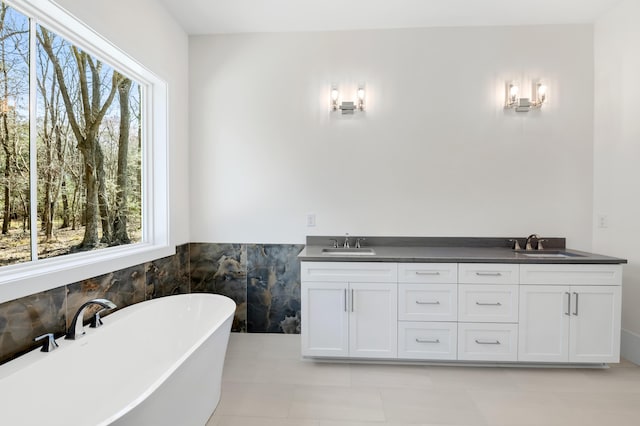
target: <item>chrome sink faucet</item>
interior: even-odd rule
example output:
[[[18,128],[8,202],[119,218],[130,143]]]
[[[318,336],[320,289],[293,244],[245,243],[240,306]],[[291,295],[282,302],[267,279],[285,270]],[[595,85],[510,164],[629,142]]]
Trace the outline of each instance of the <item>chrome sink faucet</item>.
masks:
[[[74,340],[82,337],[85,333],[83,323],[83,318],[85,310],[90,306],[96,304],[101,306],[106,309],[113,309],[117,307],[114,303],[106,299],[92,299],[83,304],[78,310],[75,315],[66,334],[65,339]],[[91,327],[99,327],[102,323],[99,316],[101,311],[94,315]]]
[[[345,235],[345,239],[344,243],[343,248],[350,248],[349,238],[349,234],[347,232]]]
[[[532,243],[531,244],[532,239],[534,239],[539,242],[537,243],[539,244],[540,239],[540,237],[536,234],[532,234],[527,237],[525,246],[525,250],[533,250]],[[538,250],[540,250],[540,244],[539,246],[538,244]]]

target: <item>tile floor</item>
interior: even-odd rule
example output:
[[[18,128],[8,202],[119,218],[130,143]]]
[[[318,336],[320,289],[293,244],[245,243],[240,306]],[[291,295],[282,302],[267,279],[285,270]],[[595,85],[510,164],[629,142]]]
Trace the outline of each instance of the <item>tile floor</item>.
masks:
[[[416,425],[430,426],[443,425],[479,426],[615,426],[640,426],[640,367],[626,361],[609,369],[493,368],[324,363],[300,359],[300,335],[232,333],[225,363],[221,402],[206,426],[364,426],[387,425],[401,426]]]

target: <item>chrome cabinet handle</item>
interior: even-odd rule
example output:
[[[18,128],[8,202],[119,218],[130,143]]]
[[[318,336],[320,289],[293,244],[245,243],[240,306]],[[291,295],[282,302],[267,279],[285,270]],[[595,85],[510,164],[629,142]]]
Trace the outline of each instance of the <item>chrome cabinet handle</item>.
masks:
[[[351,289],[351,312],[354,312],[354,289]]]
[[[440,275],[440,272],[438,271],[415,271],[415,274],[418,275],[424,275],[435,276]]]
[[[565,292],[565,295],[567,295],[567,310],[564,314],[568,316],[570,316],[571,304],[571,295],[569,292]]]
[[[573,314],[574,316],[578,316],[578,304],[579,298],[578,300],[579,294],[576,292],[572,293],[575,295],[575,306]]]
[[[491,341],[485,341],[476,339],[475,341],[477,344],[486,345],[497,345],[501,344],[499,340]]]
[[[347,290],[345,287],[344,292],[344,311],[347,312],[348,312],[347,301]]]
[[[503,305],[499,302],[493,303],[486,303],[476,302],[476,305],[481,306],[501,306]]]
[[[433,340],[429,340],[417,338],[414,340],[418,343],[430,343],[435,344],[440,343],[440,340],[438,339]]]
[[[416,300],[415,303],[419,305],[440,305],[440,303],[439,301],[429,302],[425,302]]]
[[[476,275],[479,276],[502,276],[502,273],[498,272],[476,272]]]

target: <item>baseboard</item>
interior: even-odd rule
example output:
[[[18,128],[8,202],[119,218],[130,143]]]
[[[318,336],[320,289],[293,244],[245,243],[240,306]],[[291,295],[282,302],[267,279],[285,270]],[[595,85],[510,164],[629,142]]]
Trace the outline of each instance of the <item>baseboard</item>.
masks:
[[[623,329],[621,335],[621,357],[636,364],[640,365],[640,335],[639,335],[628,330]]]

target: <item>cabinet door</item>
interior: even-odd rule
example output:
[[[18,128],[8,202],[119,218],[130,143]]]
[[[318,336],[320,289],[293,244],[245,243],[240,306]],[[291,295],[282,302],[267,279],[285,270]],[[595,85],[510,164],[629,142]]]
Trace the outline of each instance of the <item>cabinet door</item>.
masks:
[[[349,343],[349,353],[350,357],[369,358],[397,358],[397,284],[381,283],[350,283],[350,298]]]
[[[620,331],[621,288],[617,286],[571,286],[572,303],[571,308],[570,345],[569,361],[591,363],[619,362],[620,342]]]
[[[301,288],[302,292],[301,297],[301,330],[302,356],[320,356],[347,357],[349,353],[349,336],[348,287],[348,283],[330,282],[302,282]]]
[[[525,285],[520,287],[519,326],[518,360],[532,362],[569,362],[569,322],[570,287],[554,285]]]

